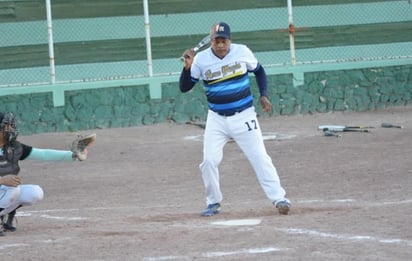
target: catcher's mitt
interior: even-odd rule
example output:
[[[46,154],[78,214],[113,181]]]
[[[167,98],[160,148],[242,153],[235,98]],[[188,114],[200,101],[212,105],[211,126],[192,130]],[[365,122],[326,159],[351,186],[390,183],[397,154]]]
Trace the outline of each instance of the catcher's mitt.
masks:
[[[71,148],[72,154],[73,159],[78,159],[79,161],[83,161],[87,159],[87,147],[92,145],[95,142],[96,138],[96,133],[91,133],[93,134],[83,135],[77,135],[76,139],[72,142]]]

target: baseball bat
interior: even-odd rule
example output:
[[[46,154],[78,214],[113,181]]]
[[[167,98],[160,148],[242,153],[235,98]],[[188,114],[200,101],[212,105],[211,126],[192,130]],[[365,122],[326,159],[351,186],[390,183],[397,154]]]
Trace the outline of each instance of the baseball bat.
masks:
[[[200,128],[204,129],[206,128],[206,124],[204,123],[199,123],[191,121],[189,121],[185,123],[188,124],[200,127]]]
[[[390,123],[383,123],[382,122],[381,127],[386,128],[403,128],[403,126],[399,125],[394,125]]]
[[[328,130],[324,130],[324,132],[323,130],[324,136],[328,136],[341,137],[341,135],[336,134],[333,132]]]
[[[353,126],[335,125],[320,125],[319,127],[318,125],[318,130],[326,131],[339,132],[369,132],[368,128],[374,128],[370,126]]]
[[[196,53],[198,51],[202,48],[210,44],[211,38],[210,40],[210,35],[205,36],[194,48],[193,46],[193,51]],[[183,63],[187,57],[183,56],[181,56],[180,59]]]

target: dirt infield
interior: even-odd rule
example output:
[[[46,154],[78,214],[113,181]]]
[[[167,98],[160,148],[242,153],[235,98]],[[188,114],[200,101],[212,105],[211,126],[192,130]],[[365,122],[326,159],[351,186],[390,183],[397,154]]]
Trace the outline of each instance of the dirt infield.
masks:
[[[198,166],[202,157],[202,129],[192,125],[178,125],[171,123],[132,128],[96,130],[98,137],[97,143],[91,148],[89,160],[85,162],[47,162],[23,161],[21,175],[25,183],[39,184],[45,190],[45,199],[34,206],[22,208],[18,215],[17,231],[0,238],[1,260],[282,260],[410,260],[412,253],[412,165],[410,161],[412,153],[412,106],[372,112],[282,116],[261,118],[260,122],[266,138],[265,145],[278,170],[282,182],[293,205],[289,216],[279,216],[261,189],[250,165],[235,143],[228,143],[220,170],[224,198],[222,213],[210,218],[200,217],[199,213],[204,207],[204,194]],[[22,142],[38,147],[66,148],[75,134],[69,133],[53,133],[19,137]],[[324,124],[355,125],[371,125],[377,127],[369,133],[344,133],[340,138],[323,136],[316,126]],[[382,121],[403,125],[402,129],[380,128]]]

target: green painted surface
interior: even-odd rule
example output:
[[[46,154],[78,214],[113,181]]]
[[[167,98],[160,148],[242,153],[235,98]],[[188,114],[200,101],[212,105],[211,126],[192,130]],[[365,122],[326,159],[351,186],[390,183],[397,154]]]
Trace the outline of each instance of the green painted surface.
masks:
[[[81,0],[53,0],[53,5],[52,10],[55,17],[60,19],[71,18],[105,17],[113,15],[113,10],[116,10],[116,16],[122,16],[143,15],[143,1],[137,0],[91,0],[87,1]],[[150,12],[153,14],[162,14],[187,13],[229,10],[240,10],[250,8],[250,1],[228,0],[223,2],[220,0],[196,1],[190,0],[150,0]],[[41,20],[45,18],[45,0],[15,0],[13,1],[0,1],[0,21],[24,21]],[[388,0],[293,0],[294,6],[318,5],[329,5],[358,3],[373,3],[388,2]],[[253,8],[264,8],[281,7],[286,5],[286,1],[253,0]]]
[[[169,37],[187,35],[197,35],[203,32],[208,32],[210,24],[223,18],[232,25],[233,32],[237,33],[242,32],[267,31],[283,29],[287,28],[287,8],[286,3],[283,7],[271,8],[258,8],[241,10],[218,11],[197,13],[161,14],[152,14],[150,17],[151,37]],[[312,6],[297,6],[293,9],[295,26],[310,28],[369,24],[377,24],[410,22],[412,18],[412,6],[405,1],[389,1],[391,2],[343,4]],[[144,16],[131,16],[99,17],[71,19],[59,19],[54,16],[53,23],[54,39],[55,43],[68,42],[75,42],[145,38]],[[0,47],[11,46],[43,44],[47,44],[47,25],[44,21],[30,21],[17,23],[13,22],[2,23],[2,33],[4,37],[0,38]],[[16,31],[33,33],[16,35]],[[259,16],[266,19],[254,19]],[[397,29],[394,25],[391,29]]]
[[[406,106],[411,104],[412,90],[412,34],[406,32],[412,31],[412,6],[405,1],[379,1],[323,0],[293,1],[296,30],[297,65],[290,65],[289,39],[287,23],[286,1],[254,0],[254,9],[250,9],[250,3],[246,1],[229,0],[223,5],[217,5],[217,0],[203,1],[200,5],[188,0],[150,0],[152,41],[154,77],[147,77],[146,50],[143,34],[141,1],[117,0],[81,1],[53,0],[53,15],[55,19],[55,48],[57,84],[51,86],[49,77],[47,39],[44,0],[32,1],[0,1],[0,29],[3,33],[0,42],[0,86],[11,85],[0,89],[0,110],[16,111],[20,120],[20,128],[23,134],[60,131],[75,131],[88,129],[136,126],[168,121],[183,123],[189,120],[200,121],[205,120],[207,109],[206,101],[200,84],[190,94],[180,94],[177,83],[181,65],[177,58],[190,43],[196,43],[208,30],[210,24],[223,16],[232,24],[234,40],[251,46],[267,71],[270,85],[269,94],[274,107],[273,115],[302,114],[335,111],[363,111],[395,106]],[[269,116],[261,113],[260,104],[255,104],[261,117]],[[258,95],[257,88],[253,82],[254,95]],[[237,17],[248,17],[249,23]],[[12,39],[7,34],[16,35]],[[20,83],[33,83],[28,86]]]
[[[51,92],[43,92],[0,96],[0,109],[17,112],[22,133],[29,134],[42,132],[75,131],[90,129],[136,126],[169,121],[184,123],[189,120],[196,121],[204,121],[207,113],[207,107],[202,86],[198,84],[192,92],[184,94],[180,93],[177,82],[172,81],[161,85],[161,98],[152,100],[149,85],[134,85],[124,86],[124,81],[114,87],[100,88],[96,83],[96,88],[83,90],[79,88],[66,91],[64,106],[54,107]],[[288,73],[269,76],[269,93],[270,99],[274,106],[273,115],[320,113],[334,111],[361,111],[372,110],[394,106],[412,106],[412,65],[342,70],[335,71],[309,72],[305,73],[303,85],[293,86],[293,75]],[[258,89],[252,78],[254,96],[258,98]],[[257,110],[261,117],[269,116],[261,112],[260,104],[256,103]]]

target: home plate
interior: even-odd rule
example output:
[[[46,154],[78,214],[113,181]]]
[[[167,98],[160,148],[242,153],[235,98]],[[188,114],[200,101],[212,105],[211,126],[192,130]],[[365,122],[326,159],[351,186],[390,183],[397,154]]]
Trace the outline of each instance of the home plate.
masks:
[[[259,219],[238,219],[236,220],[232,220],[222,221],[212,222],[213,225],[232,226],[250,226],[257,225],[261,223],[261,220]]]

